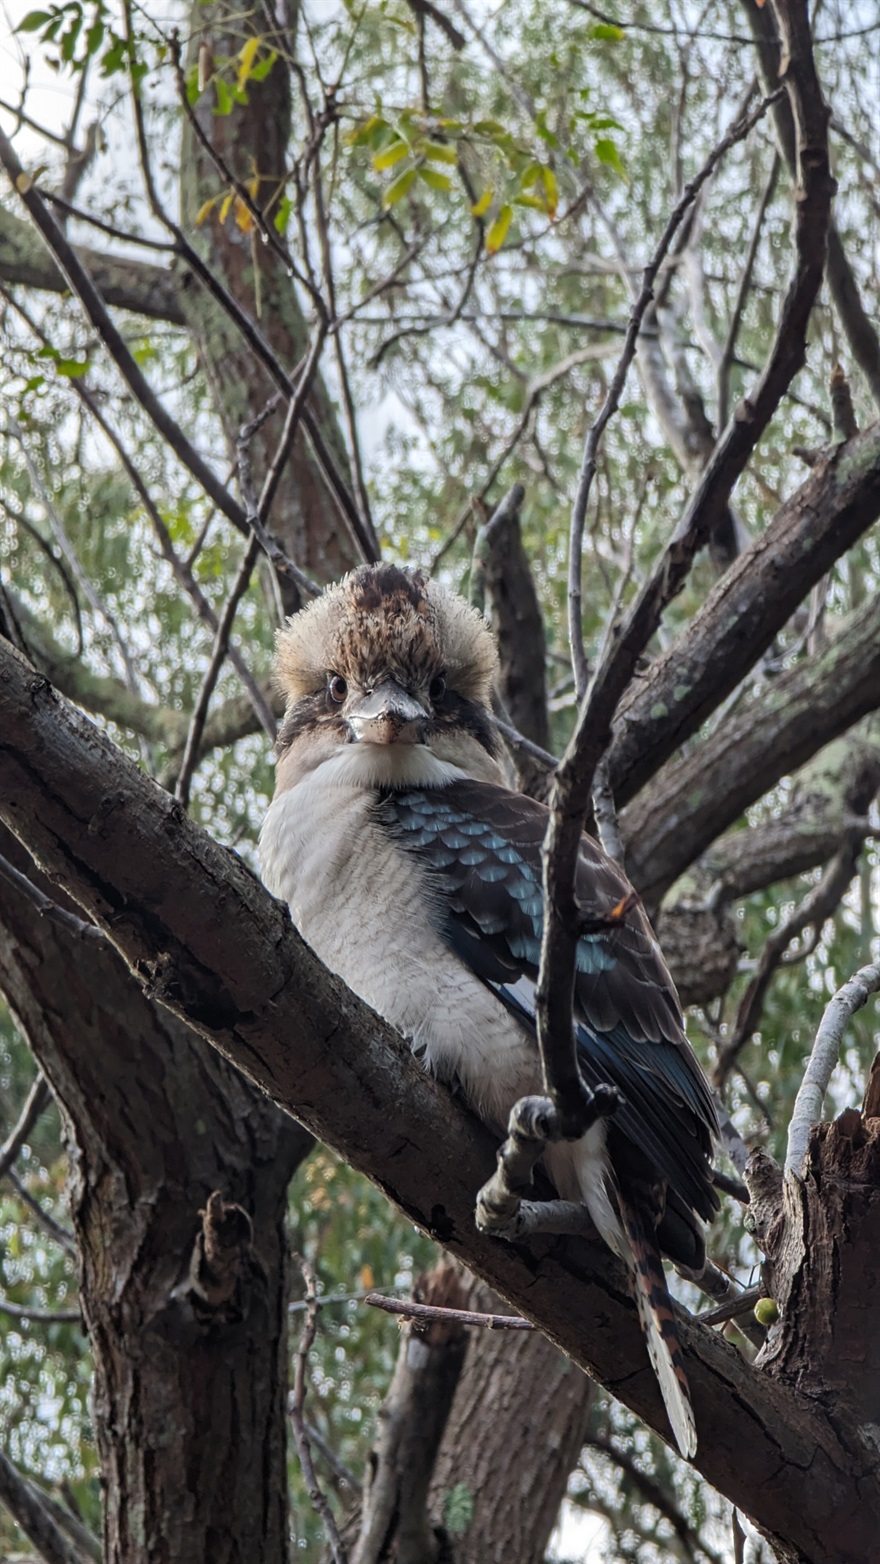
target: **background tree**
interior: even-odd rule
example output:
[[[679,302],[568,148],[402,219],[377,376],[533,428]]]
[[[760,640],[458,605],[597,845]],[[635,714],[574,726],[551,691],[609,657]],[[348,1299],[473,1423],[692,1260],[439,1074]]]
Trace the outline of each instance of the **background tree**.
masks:
[[[811,35],[799,4],[599,7],[514,0],[492,17],[460,3],[239,11],[218,2],[163,17],[76,0],[25,15],[9,50],[24,67],[19,98],[5,97],[0,157],[11,180],[0,216],[4,351],[2,630],[14,649],[107,732],[115,752],[70,719],[4,646],[0,813],[6,824],[0,918],[6,1116],[2,1274],[4,1501],[44,1559],[322,1558],[327,1529],[286,1446],[284,1392],[306,1303],[291,1249],[308,1255],[322,1292],[305,1402],[294,1409],[350,1558],[544,1559],[561,1498],[599,1518],[612,1559],[765,1557],[862,1558],[879,1516],[873,1458],[857,1434],[875,1397],[878,1365],[842,1301],[873,1302],[863,1260],[876,1220],[875,1104],[811,1142],[812,1175],[781,1203],[773,1164],[758,1163],[748,1224],[730,1201],[710,1246],[716,1262],[747,1281],[765,1247],[765,1285],[785,1306],[754,1371],[735,1326],[738,1357],[698,1326],[687,1334],[701,1440],[697,1471],[684,1466],[640,1420],[665,1429],[621,1277],[606,1254],[558,1243],[531,1256],[477,1239],[468,1213],[492,1144],[302,952],[258,887],[186,825],[182,810],[248,863],[271,783],[267,743],[278,713],[268,675],[274,625],[325,580],[378,551],[440,571],[490,612],[503,653],[499,712],[522,785],[546,795],[588,674],[597,671],[573,776],[584,792],[601,757],[592,809],[655,916],[690,1016],[690,1029],[741,1136],[781,1156],[805,1055],[829,994],[878,951],[874,845],[880,752],[878,331],[875,77],[880,24],[848,5],[824,4]],[[441,1329],[396,1350],[395,1326],[359,1301],[365,1290],[407,1291],[507,1312],[436,1254],[413,1220],[548,1330],[570,1359],[535,1334]],[[848,1026],[838,1107],[858,1101],[877,1041],[870,1007]],[[47,59],[65,88],[66,122],[50,122],[32,83]],[[318,1146],[210,1050],[205,1034],[334,1150]],[[798,1240],[807,1217],[841,1264],[818,1273]],[[405,1106],[409,1149],[387,1143],[389,1081]],[[764,1528],[744,1544],[717,1489]],[[842,1171],[858,1193],[850,1210],[822,1202]],[[347,1163],[371,1174],[408,1214],[401,1219]],[[618,407],[598,441],[584,441],[616,388]],[[596,1391],[572,1359],[618,1389],[625,1406]],[[178,801],[137,784],[125,754]]]

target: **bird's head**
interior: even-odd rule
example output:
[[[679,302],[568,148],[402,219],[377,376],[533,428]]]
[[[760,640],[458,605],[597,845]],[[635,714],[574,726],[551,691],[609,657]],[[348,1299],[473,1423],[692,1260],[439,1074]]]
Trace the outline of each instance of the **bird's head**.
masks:
[[[363,746],[362,774],[414,780],[418,771],[417,750],[487,780],[500,780],[496,740],[490,713],[491,688],[498,668],[494,641],[483,619],[467,602],[417,572],[383,564],[359,568],[289,620],[278,638],[275,672],[288,704],[278,741],[279,785],[288,785],[348,745]]]

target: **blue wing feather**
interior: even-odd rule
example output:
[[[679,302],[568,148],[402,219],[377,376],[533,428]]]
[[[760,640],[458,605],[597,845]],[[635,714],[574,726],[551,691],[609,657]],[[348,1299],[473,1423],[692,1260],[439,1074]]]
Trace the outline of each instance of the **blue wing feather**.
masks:
[[[615,1131],[641,1153],[690,1208],[709,1219],[717,1205],[707,1161],[717,1124],[709,1089],[686,1040],[674,986],[638,898],[633,898],[622,919],[602,928],[602,921],[632,893],[624,875],[590,838],[583,838],[575,892],[587,927],[578,944],[575,1001],[577,1044],[586,1083],[609,1081],[621,1089],[626,1101],[614,1121]],[[522,992],[538,974],[543,920],[540,852],[548,811],[535,801],[487,783],[464,780],[439,789],[407,789],[384,793],[377,807],[378,820],[425,867],[435,902],[438,929],[453,950],[531,1032],[535,1029],[534,1008]]]

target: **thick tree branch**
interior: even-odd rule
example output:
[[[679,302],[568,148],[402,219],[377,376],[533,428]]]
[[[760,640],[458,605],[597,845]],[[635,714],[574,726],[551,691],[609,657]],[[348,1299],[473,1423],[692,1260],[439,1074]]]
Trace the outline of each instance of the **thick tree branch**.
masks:
[[[215,845],[89,723],[66,705],[10,647],[0,653],[0,812],[43,865],[98,921],[142,981],[274,1097],[386,1191],[414,1221],[443,1242],[655,1428],[665,1428],[659,1394],[648,1365],[623,1269],[606,1250],[589,1244],[548,1241],[526,1248],[498,1243],[475,1232],[472,1198],[492,1167],[492,1139],[458,1101],[420,1071],[404,1043],[319,963],[290,926],[287,910],[271,900],[233,854]],[[828,1556],[826,1494],[836,1491],[835,1546],[840,1564],[862,1564],[874,1546],[879,1498],[875,1452],[852,1437],[844,1447],[824,1407],[762,1377],[709,1332],[684,1318],[680,1323],[698,1425],[706,1430],[698,1462],[705,1477],[780,1540],[784,1557],[825,1564]],[[798,1474],[800,1501],[793,1515],[783,1474]]]
[[[850,620],[818,657],[804,660],[762,687],[759,693],[728,718],[705,742],[682,759],[667,766],[648,792],[624,810],[621,822],[630,876],[648,904],[655,907],[669,887],[710,844],[778,781],[867,714],[880,708],[880,600],[878,596]]]
[[[635,681],[620,704],[610,755],[610,781],[619,807],[631,800],[659,768],[736,686],[759,659],[812,587],[880,515],[880,423],[829,454],[715,586],[703,606],[673,645],[654,660],[644,676]]]
[[[75,253],[109,306],[123,309],[175,325],[185,325],[185,320],[180,301],[180,280],[170,269],[128,258],[119,258],[82,246],[75,246]],[[68,293],[69,283],[60,268],[38,238],[33,226],[4,209],[0,209],[0,278],[3,282],[59,294]]]

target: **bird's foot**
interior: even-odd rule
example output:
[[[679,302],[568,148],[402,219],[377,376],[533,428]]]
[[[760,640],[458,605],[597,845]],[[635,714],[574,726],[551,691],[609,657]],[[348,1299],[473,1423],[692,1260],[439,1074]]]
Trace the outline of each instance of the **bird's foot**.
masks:
[[[558,1201],[536,1202],[522,1199],[530,1187],[533,1168],[548,1145],[567,1137],[559,1112],[549,1097],[530,1096],[519,1100],[511,1110],[507,1138],[498,1151],[496,1172],[477,1195],[476,1224],[480,1230],[512,1241],[537,1233],[581,1233],[592,1230],[586,1207],[577,1202]],[[601,1083],[593,1091],[585,1087],[587,1122],[578,1125],[577,1139],[601,1118],[612,1116],[624,1100],[615,1086]]]

